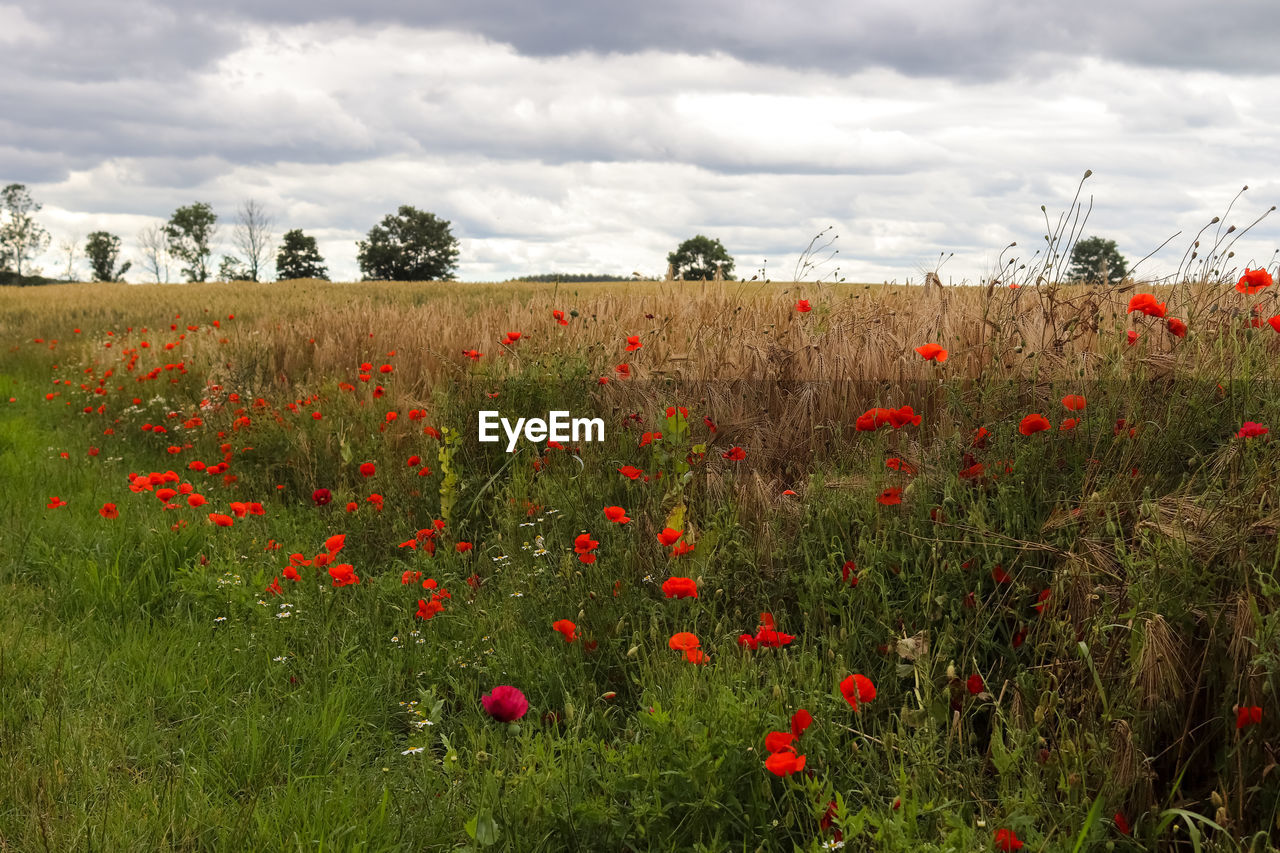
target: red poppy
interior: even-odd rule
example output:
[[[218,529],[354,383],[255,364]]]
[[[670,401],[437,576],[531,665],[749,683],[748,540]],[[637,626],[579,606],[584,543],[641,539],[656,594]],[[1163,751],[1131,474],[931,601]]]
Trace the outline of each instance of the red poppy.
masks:
[[[850,560],[844,562],[841,569],[842,580],[852,586],[857,586],[858,582],[857,571],[857,567],[854,561]]]
[[[294,582],[301,582],[301,576],[291,564],[283,570],[283,576]]]
[[[1043,589],[1037,596],[1037,602],[1034,606],[1034,608],[1038,613],[1042,614],[1048,602],[1052,595],[1051,589]]]
[[[807,313],[811,311],[811,306],[809,300],[801,299],[795,303],[795,310],[800,313]]]
[[[708,417],[704,417],[704,423],[708,428],[710,432],[715,433],[717,430],[717,428],[713,421]]]
[[[568,326],[568,321],[565,317],[564,311],[556,309],[552,311],[552,315],[558,324],[564,326]]]
[[[646,432],[642,434],[638,447],[643,447],[649,445],[652,441],[661,440],[663,436],[661,432]]]
[[[1183,321],[1177,318],[1169,318],[1167,321],[1167,328],[1170,333],[1179,338],[1185,338],[1187,331],[1187,326]]]
[[[575,540],[575,552],[579,554],[585,554],[597,548],[600,543],[596,540],[592,540],[589,534],[583,533],[577,536]]]
[[[682,535],[681,531],[675,530],[671,528],[664,528],[663,531],[657,534],[657,539],[662,545],[668,547],[676,543]]]
[[[677,557],[685,555],[694,551],[695,547],[693,544],[685,542],[678,542],[673,548],[671,555],[673,557]]]
[[[881,504],[887,506],[898,505],[902,502],[901,497],[902,489],[899,487],[885,488],[877,497],[876,501]]]
[[[325,542],[325,549],[331,555],[335,554],[341,550],[345,544],[345,534],[336,534],[327,538]]]
[[[947,359],[949,354],[947,350],[935,343],[930,343],[916,348],[916,352],[922,356],[925,360],[931,360],[937,363],[944,363]]]
[[[685,652],[696,649],[700,646],[700,642],[696,635],[689,632],[678,632],[669,639],[669,647],[673,650]]]
[[[1240,706],[1237,711],[1237,731],[1246,727],[1246,726],[1260,724],[1262,717],[1262,708],[1259,706]]]
[[[733,461],[741,461],[745,459],[746,455],[745,450],[737,445],[722,454],[723,458]]]
[[[626,465],[618,469],[618,472],[629,479],[635,481],[644,474],[643,470],[639,468],[630,465]]]
[[[977,462],[959,471],[958,476],[962,479],[976,479],[982,476],[985,468],[984,463]]]
[[[689,649],[684,652],[685,660],[693,664],[704,665],[710,660],[705,653],[699,649]]]
[[[567,619],[561,619],[554,622],[552,625],[553,630],[562,634],[566,642],[574,642],[579,639],[576,633],[576,627],[575,623]]]
[[[1007,584],[1012,582],[1012,577],[1000,564],[996,564],[991,571],[991,576],[996,583],[1003,584]]]
[[[1131,330],[1126,332],[1127,340],[1128,344],[1132,346],[1136,343],[1139,337],[1139,333],[1135,331]]]
[[[1002,853],[1012,853],[1022,849],[1024,845],[1022,841],[1018,839],[1014,831],[1006,828],[1000,828],[995,831],[994,842],[995,840],[995,848]]]
[[[500,685],[481,697],[482,706],[489,715],[500,722],[511,722],[522,717],[528,711],[528,701],[522,692],[517,688],[507,685]]]
[[[765,743],[765,748],[771,754],[786,750],[793,750],[792,745],[798,736],[793,732],[771,732],[766,736]]]
[[[1113,818],[1117,831],[1123,835],[1128,836],[1131,834],[1131,828],[1129,822],[1122,812],[1117,812]]]
[[[265,592],[275,595],[283,595],[283,591],[279,583],[279,577],[275,577],[270,585],[266,588]]]
[[[1153,294],[1147,293],[1141,293],[1133,296],[1128,304],[1128,309],[1126,313],[1140,312],[1147,316],[1159,318],[1164,318],[1166,314],[1166,303],[1158,302]]]
[[[420,599],[418,603],[418,609],[414,616],[423,620],[429,620],[444,610],[444,606],[434,597],[430,600]]]
[[[807,756],[794,754],[794,751],[784,750],[771,754],[765,761],[766,769],[778,776],[782,777],[803,770]]]
[[[1272,275],[1263,267],[1253,271],[1247,268],[1235,287],[1238,292],[1250,295],[1254,294],[1260,290],[1273,284]]]
[[[1061,401],[1063,406],[1070,411],[1083,411],[1086,407],[1086,397],[1077,394],[1064,396]]]
[[[333,578],[333,587],[341,587],[361,583],[360,578],[355,575],[353,566],[350,564],[338,564],[329,566],[328,571],[329,575]]]
[[[317,506],[323,506],[329,504],[332,499],[332,495],[329,489],[324,488],[320,488],[313,491],[312,497],[313,503]]]
[[[218,526],[225,527],[232,527],[235,521],[228,515],[217,513],[211,513],[207,516],[211,522]]]
[[[812,716],[806,709],[798,709],[793,715],[791,719],[791,733],[797,738],[801,737],[813,721]]]
[[[868,703],[876,698],[876,689],[871,680],[860,674],[853,674],[845,678],[840,684],[840,690],[845,699],[855,711],[860,711],[860,704]]]
[[[1019,432],[1024,436],[1029,436],[1035,433],[1050,429],[1051,425],[1045,417],[1037,413],[1028,415],[1022,419],[1019,425]]]
[[[667,599],[698,598],[697,583],[693,579],[681,577],[670,577],[661,586]]]
[[[460,541],[455,544],[455,549],[457,553],[465,553],[470,551],[474,548],[472,542]]]
[[[1059,431],[1068,431],[1073,430],[1078,426],[1080,418],[1066,418],[1059,425]]]
[[[620,524],[628,523],[632,520],[627,517],[625,509],[619,506],[610,506],[603,509],[604,513],[609,521]]]
[[[1267,434],[1269,430],[1267,427],[1259,423],[1250,421],[1245,421],[1240,429],[1236,434],[1236,438],[1252,438]]]
[[[631,336],[627,337],[626,352],[632,352],[641,348],[643,345],[640,341],[639,336]]]
[[[980,674],[974,673],[968,677],[966,686],[969,694],[975,696],[985,691],[985,682]]]
[[[99,511],[100,515],[106,519],[118,519],[119,513],[116,504],[112,503],[105,503]]]
[[[470,350],[463,350],[462,354],[470,359],[477,362],[484,354],[474,349]]]

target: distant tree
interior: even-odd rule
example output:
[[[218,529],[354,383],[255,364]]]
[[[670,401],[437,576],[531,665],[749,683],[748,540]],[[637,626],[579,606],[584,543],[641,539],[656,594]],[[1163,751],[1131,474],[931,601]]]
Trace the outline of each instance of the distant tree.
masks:
[[[401,205],[396,215],[388,215],[370,230],[366,241],[358,241],[358,262],[365,280],[418,281],[449,280],[455,275],[458,256],[458,242],[450,233],[450,222],[408,205]]]
[[[153,277],[157,284],[168,280],[169,271],[168,262],[169,256],[167,239],[164,226],[154,224],[145,228],[139,233],[138,240],[142,256],[142,265],[148,275]]]
[[[170,254],[187,264],[182,270],[190,282],[205,282],[209,276],[208,264],[211,256],[211,245],[217,230],[217,218],[209,204],[199,202],[177,209],[164,229]]]
[[[76,267],[79,251],[80,234],[75,234],[59,242],[59,250],[66,260],[66,265],[61,279],[69,282],[77,280]]]
[[[85,252],[92,269],[94,281],[103,282],[122,281],[124,274],[131,268],[131,262],[126,261],[117,268],[122,242],[118,236],[104,231],[96,231],[89,234],[85,246]]]
[[[249,199],[238,209],[237,222],[233,229],[232,242],[239,251],[243,266],[244,278],[254,281],[259,281],[270,259],[274,221],[256,201]]]
[[[316,238],[305,235],[299,228],[285,232],[275,262],[277,279],[281,281],[295,279],[313,279],[328,280],[328,271],[318,250]]]
[[[715,279],[717,267],[722,271],[724,280],[732,280],[733,259],[719,240],[698,235],[681,243],[679,247],[666,257],[677,279],[692,280]]]
[[[252,281],[248,267],[238,257],[227,255],[222,255],[217,277],[218,281],[230,282],[235,281]]]
[[[43,206],[33,200],[25,185],[15,183],[7,186],[0,192],[0,270],[12,271],[20,277],[36,272],[27,264],[49,247],[50,234],[34,220],[34,215]]]
[[[1115,284],[1123,280],[1128,271],[1126,261],[1120,253],[1114,240],[1107,240],[1097,236],[1079,240],[1073,249],[1069,271],[1069,277],[1073,280],[1090,283],[1104,283]]]

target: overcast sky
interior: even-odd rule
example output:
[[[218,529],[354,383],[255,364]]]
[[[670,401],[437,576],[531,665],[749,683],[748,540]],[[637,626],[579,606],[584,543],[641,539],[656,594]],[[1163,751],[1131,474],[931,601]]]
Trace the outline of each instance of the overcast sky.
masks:
[[[946,252],[943,281],[988,277],[1002,248],[1015,239],[1028,255],[1044,242],[1043,204],[1055,220],[1087,168],[1094,205],[1087,232],[1113,238],[1132,263],[1179,230],[1184,233],[1144,268],[1155,274],[1175,268],[1193,234],[1248,184],[1229,221],[1244,225],[1280,199],[1280,13],[1274,0],[1211,4],[1190,0],[1081,0],[1049,4],[1009,0],[917,0],[911,3],[730,0],[565,1],[343,0],[169,0],[0,0],[0,184],[27,183],[54,241],[39,264],[51,275],[66,266],[59,244],[101,228],[121,235],[136,266],[137,232],[195,200],[212,203],[228,237],[237,204],[253,197],[279,224],[316,236],[334,279],[358,279],[355,243],[384,215],[407,203],[449,219],[461,245],[459,278],[484,281],[551,272],[662,275],[669,250],[698,232],[722,240],[747,278],[766,264],[771,279],[789,278],[801,250],[819,230],[833,225],[841,274],[852,281],[916,280]],[[1280,242],[1280,216],[1273,215],[1235,247],[1241,261],[1269,261]]]

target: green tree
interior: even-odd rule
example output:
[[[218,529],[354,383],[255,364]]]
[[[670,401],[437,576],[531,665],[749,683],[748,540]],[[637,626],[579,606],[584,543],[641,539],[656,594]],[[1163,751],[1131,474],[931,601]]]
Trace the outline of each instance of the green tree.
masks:
[[[314,237],[305,235],[299,228],[287,231],[283,236],[282,242],[276,257],[277,280],[306,279],[328,280],[328,271],[318,250],[317,242]]]
[[[716,277],[717,266],[721,270],[724,280],[731,280],[734,261],[719,239],[711,239],[702,235],[698,235],[685,241],[673,252],[668,254],[667,259],[673,270],[675,278],[687,280],[710,280]]]
[[[104,231],[95,231],[88,235],[85,250],[93,272],[93,281],[107,282],[122,281],[124,274],[131,268],[131,262],[126,261],[117,268],[122,242],[120,237]]]
[[[15,183],[7,186],[0,192],[0,271],[14,271],[19,278],[32,272],[29,265],[24,269],[24,265],[38,256],[49,246],[50,234],[34,220],[34,215],[43,206],[33,200],[25,185]]]
[[[450,222],[408,205],[401,205],[396,215],[388,215],[370,230],[367,240],[359,241],[357,259],[365,280],[415,281],[449,280],[453,278],[458,260],[458,242],[450,233]]]
[[[209,276],[209,262],[211,255],[211,245],[217,230],[217,217],[208,203],[199,202],[177,209],[164,229],[170,254],[187,264],[182,270],[190,282],[205,282]]]
[[[1101,283],[1116,284],[1123,280],[1128,271],[1125,259],[1119,252],[1115,241],[1094,236],[1078,241],[1073,249],[1069,271],[1069,276],[1072,280],[1090,283]]]

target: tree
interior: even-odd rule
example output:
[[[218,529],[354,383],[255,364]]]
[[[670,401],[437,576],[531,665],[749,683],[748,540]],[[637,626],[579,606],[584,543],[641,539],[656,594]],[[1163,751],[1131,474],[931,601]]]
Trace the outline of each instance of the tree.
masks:
[[[311,279],[328,280],[328,271],[318,250],[316,238],[305,235],[299,228],[285,232],[275,262],[277,277],[281,281],[295,279]]]
[[[75,234],[59,243],[59,250],[66,259],[66,265],[64,273],[62,277],[64,281],[72,282],[76,280],[76,264],[79,248],[79,234]]]
[[[249,270],[239,258],[228,255],[223,255],[220,264],[216,280],[225,282],[240,281],[252,281]]]
[[[15,183],[6,186],[0,193],[0,269],[16,272],[19,277],[34,272],[28,265],[24,272],[24,264],[38,256],[49,246],[50,234],[34,220],[34,214],[43,207],[33,200],[25,185]]]
[[[720,241],[711,239],[702,235],[698,235],[681,243],[679,247],[666,257],[677,279],[692,280],[715,279],[718,266],[725,280],[731,280],[734,261]]]
[[[1101,283],[1116,284],[1123,280],[1127,272],[1126,261],[1120,253],[1114,240],[1106,240],[1097,236],[1084,239],[1077,242],[1072,252],[1069,273],[1070,279],[1090,283]]]
[[[256,201],[249,199],[240,207],[236,224],[233,231],[232,242],[239,251],[243,262],[243,279],[258,281],[270,260],[270,252],[273,234],[274,221]]]
[[[153,224],[142,230],[139,234],[138,240],[143,259],[143,266],[147,273],[154,278],[157,284],[168,280],[169,271],[168,264],[168,243],[164,227],[157,224]]]
[[[211,254],[211,244],[216,233],[216,215],[209,204],[199,202],[177,209],[164,229],[170,254],[188,264],[182,270],[190,282],[205,282],[209,276],[208,264]]]
[[[100,282],[113,282],[122,280],[125,273],[131,266],[131,262],[126,261],[117,269],[116,265],[119,259],[122,242],[119,237],[104,231],[96,231],[89,234],[85,246],[85,253],[89,260],[93,273],[93,280]]]
[[[458,242],[450,233],[450,222],[408,205],[401,205],[396,215],[388,215],[370,230],[366,241],[358,241],[358,262],[365,280],[424,281],[453,279],[458,257]]]

